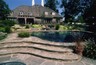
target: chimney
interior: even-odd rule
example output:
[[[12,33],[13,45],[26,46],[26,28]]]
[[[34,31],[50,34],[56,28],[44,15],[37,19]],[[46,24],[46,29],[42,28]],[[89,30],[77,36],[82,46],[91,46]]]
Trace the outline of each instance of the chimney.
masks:
[[[35,1],[33,0],[32,1],[32,6],[36,5],[35,4]]]
[[[44,8],[44,0],[42,0],[41,4]]]

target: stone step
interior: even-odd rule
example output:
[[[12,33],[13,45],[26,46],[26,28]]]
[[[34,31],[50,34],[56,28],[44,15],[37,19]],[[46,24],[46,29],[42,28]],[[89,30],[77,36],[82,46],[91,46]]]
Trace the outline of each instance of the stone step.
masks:
[[[17,43],[5,43],[0,45],[2,47],[8,47],[12,46],[10,47],[15,46],[27,46],[32,48],[41,49],[39,50],[44,50],[52,52],[65,53],[72,53],[74,51],[72,49],[61,47],[50,46],[46,45],[38,44],[31,43],[27,43],[21,42],[23,43],[19,42]]]
[[[71,46],[75,46],[75,45],[74,41],[73,43],[63,43],[51,42],[43,42],[31,40],[27,40],[29,39],[25,40],[24,39],[22,40],[17,40],[19,39],[15,40],[7,41],[0,42],[0,44],[7,43],[18,43],[16,42],[21,43],[19,42],[23,43],[21,42],[29,43],[33,43],[45,45],[54,46],[67,47]]]
[[[32,55],[43,58],[52,60],[56,60],[67,61],[76,61],[81,58],[80,57],[80,56],[77,55],[72,53],[61,53],[63,54],[51,52],[44,51],[42,50],[43,51],[35,49],[31,48],[24,47],[26,48],[18,47],[8,47],[10,48],[5,47],[1,49],[0,50],[0,56],[4,55],[13,54],[27,54]],[[7,50],[5,51],[3,53],[3,50]]]

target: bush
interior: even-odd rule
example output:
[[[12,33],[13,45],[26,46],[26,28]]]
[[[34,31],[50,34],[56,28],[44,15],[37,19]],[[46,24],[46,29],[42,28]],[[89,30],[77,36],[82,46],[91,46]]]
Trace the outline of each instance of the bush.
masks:
[[[5,33],[0,32],[0,40],[1,40],[7,37],[7,34]]]
[[[31,35],[27,32],[22,32],[18,34],[18,37],[25,38],[25,37],[29,37]]]
[[[4,27],[0,27],[0,32],[5,32],[5,28]]]
[[[5,32],[7,33],[11,33],[11,29],[8,25],[6,28],[5,26]]]
[[[0,20],[0,31],[3,32],[10,33],[11,31],[11,27],[16,23],[14,21],[10,20]]]
[[[94,40],[89,39],[91,40],[86,41],[86,43],[87,41],[86,46],[83,53],[84,56],[92,59],[96,59],[96,45],[94,41]]]
[[[9,33],[11,33],[11,28],[8,26],[4,27],[0,27],[0,32]]]
[[[26,29],[30,28],[29,25],[26,25],[25,29],[26,27]]]
[[[55,30],[59,30],[60,27],[58,23],[55,28]]]
[[[16,23],[14,21],[10,20],[4,20],[0,21],[0,26],[3,27],[9,26],[10,27],[14,25]]]
[[[42,29],[42,26],[40,25],[35,24],[31,26],[33,27],[32,28]]]

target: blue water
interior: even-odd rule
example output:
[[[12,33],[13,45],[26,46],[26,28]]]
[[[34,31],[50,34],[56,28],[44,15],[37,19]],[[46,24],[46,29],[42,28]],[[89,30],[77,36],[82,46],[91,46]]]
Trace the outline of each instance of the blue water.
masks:
[[[57,42],[76,42],[74,41],[78,38],[76,37],[80,37],[82,33],[80,32],[73,32],[69,31],[65,32],[66,31],[62,32],[32,32],[32,36],[38,37],[45,40]]]

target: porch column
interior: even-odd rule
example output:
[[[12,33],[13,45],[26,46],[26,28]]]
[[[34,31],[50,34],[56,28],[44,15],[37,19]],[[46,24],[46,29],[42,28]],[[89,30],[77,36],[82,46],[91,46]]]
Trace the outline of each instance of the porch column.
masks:
[[[25,19],[25,26],[27,23],[27,18],[23,18]]]
[[[17,16],[16,21],[19,25],[19,21]]]

